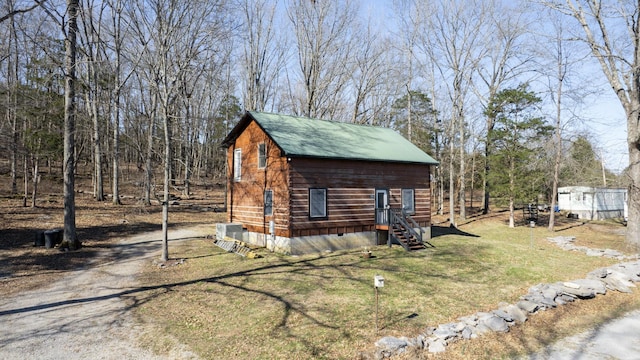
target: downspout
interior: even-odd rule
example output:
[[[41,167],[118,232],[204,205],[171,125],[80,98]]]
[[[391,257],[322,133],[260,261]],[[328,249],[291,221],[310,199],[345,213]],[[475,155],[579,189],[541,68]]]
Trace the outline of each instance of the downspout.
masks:
[[[225,165],[227,167],[226,171],[227,177],[226,185],[225,204],[226,209],[229,215],[229,222],[233,224],[233,192],[234,174],[229,172],[229,154],[231,154],[231,169],[235,169],[235,163],[234,165],[235,157],[235,142],[227,149],[231,149],[230,152],[227,150]]]
[[[267,143],[265,140],[265,167],[263,170],[264,173],[263,178],[263,192],[262,196],[263,212],[263,233],[266,238],[267,232],[267,224],[265,210],[266,203],[265,200],[265,194],[267,187],[267,179],[268,181],[267,172],[269,167],[268,164],[268,154]],[[273,201],[274,195],[272,191],[272,217],[273,215]],[[258,151],[259,153],[259,148]],[[265,243],[266,245],[266,240]]]

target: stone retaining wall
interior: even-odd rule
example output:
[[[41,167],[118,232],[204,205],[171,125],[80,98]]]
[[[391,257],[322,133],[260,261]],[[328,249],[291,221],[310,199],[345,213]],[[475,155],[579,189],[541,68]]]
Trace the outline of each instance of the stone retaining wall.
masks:
[[[448,323],[428,328],[421,334],[414,338],[402,337],[398,338],[389,336],[380,339],[375,343],[376,349],[375,355],[376,359],[386,359],[405,352],[409,347],[413,347],[434,353],[445,351],[448,344],[460,340],[472,339],[489,332],[508,332],[510,327],[525,322],[530,315],[542,310],[554,308],[579,299],[590,299],[599,294],[604,294],[609,290],[629,293],[636,283],[640,281],[640,261],[637,256],[626,256],[616,251],[608,249],[602,250],[581,247],[573,245],[574,237],[561,237],[548,238],[548,240],[569,251],[583,251],[589,256],[601,256],[613,258],[620,260],[634,260],[595,270],[589,273],[586,278],[550,284],[539,284],[531,287],[527,294],[523,295],[518,303],[514,304],[501,303],[496,310],[488,312],[480,312],[467,316],[459,318],[457,322]]]

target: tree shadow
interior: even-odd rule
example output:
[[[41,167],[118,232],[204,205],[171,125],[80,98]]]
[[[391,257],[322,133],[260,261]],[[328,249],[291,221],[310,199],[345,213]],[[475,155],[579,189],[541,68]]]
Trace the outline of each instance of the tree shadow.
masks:
[[[28,316],[34,313],[45,311],[54,311],[59,308],[117,299],[128,302],[127,308],[117,310],[116,316],[127,316],[126,311],[131,310],[154,298],[186,286],[201,284],[214,284],[223,288],[217,289],[208,288],[208,292],[224,292],[228,297],[231,290],[249,294],[253,297],[264,297],[280,304],[278,318],[273,323],[273,329],[284,333],[289,341],[298,341],[305,349],[305,354],[313,357],[320,356],[328,351],[328,348],[311,340],[306,334],[298,334],[291,326],[291,319],[305,319],[314,326],[331,331],[339,331],[343,337],[353,336],[350,330],[323,318],[321,313],[313,314],[306,303],[290,296],[289,292],[282,293],[266,289],[257,282],[247,281],[251,277],[277,276],[302,273],[305,282],[318,284],[319,287],[333,283],[339,278],[347,279],[358,287],[368,287],[372,285],[368,280],[354,275],[362,272],[376,269],[409,275],[414,278],[435,277],[443,277],[453,281],[462,281],[444,274],[435,273],[427,267],[408,274],[404,267],[391,267],[384,261],[390,257],[418,256],[401,250],[384,253],[379,258],[363,260],[357,252],[339,252],[302,257],[279,257],[277,262],[259,264],[249,269],[212,276],[199,277],[180,281],[163,282],[161,280],[156,284],[125,289],[119,288],[111,288],[109,293],[72,299],[46,302],[30,306],[21,306],[18,302],[13,309],[0,310],[0,319],[10,316]],[[118,263],[125,261],[136,261],[146,254],[148,259],[149,252],[157,249],[157,239],[147,239],[127,244],[119,244],[110,248],[113,253],[110,257],[117,258]],[[386,327],[392,326],[403,321],[410,321],[421,316],[413,310],[400,309],[398,313],[401,318],[395,318]],[[458,253],[449,253],[441,248],[442,256],[465,256]],[[213,255],[231,255],[214,247]],[[0,348],[6,340],[0,338]],[[94,316],[91,314],[80,314],[84,317]],[[324,269],[331,270],[328,274]]]
[[[481,237],[477,235],[463,231],[453,225],[448,226],[450,227],[436,226],[432,226],[431,229],[432,234],[432,238],[448,235],[454,235],[470,237]]]

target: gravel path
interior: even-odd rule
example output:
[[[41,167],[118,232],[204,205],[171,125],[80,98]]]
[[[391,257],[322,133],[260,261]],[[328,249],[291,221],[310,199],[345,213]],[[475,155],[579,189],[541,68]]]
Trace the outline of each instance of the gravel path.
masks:
[[[622,317],[606,323],[601,326],[575,336],[563,339],[539,352],[522,358],[521,360],[590,360],[610,359],[631,360],[640,359],[640,309],[626,314]]]
[[[168,355],[159,356],[137,346],[136,338],[145,331],[131,319],[129,309],[135,305],[136,277],[144,263],[159,256],[162,234],[158,231],[125,239],[119,244],[104,250],[102,256],[115,252],[117,260],[97,266],[91,266],[83,270],[72,271],[50,286],[33,291],[24,292],[12,297],[2,299],[0,303],[0,359],[196,359],[197,357],[182,346],[176,345]],[[211,228],[203,226],[169,232],[169,237],[175,241],[204,235],[211,232]]]

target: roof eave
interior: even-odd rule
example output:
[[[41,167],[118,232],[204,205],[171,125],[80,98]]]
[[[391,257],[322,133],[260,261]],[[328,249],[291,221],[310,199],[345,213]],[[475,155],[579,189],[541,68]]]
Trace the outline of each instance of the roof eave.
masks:
[[[283,157],[298,158],[316,159],[331,160],[349,160],[358,161],[373,162],[396,163],[409,164],[432,165],[436,166],[440,164],[437,161],[433,162],[409,161],[386,159],[379,159],[363,158],[349,157],[327,156],[323,156],[303,154],[287,153],[283,152]]]

